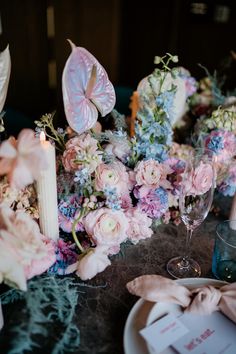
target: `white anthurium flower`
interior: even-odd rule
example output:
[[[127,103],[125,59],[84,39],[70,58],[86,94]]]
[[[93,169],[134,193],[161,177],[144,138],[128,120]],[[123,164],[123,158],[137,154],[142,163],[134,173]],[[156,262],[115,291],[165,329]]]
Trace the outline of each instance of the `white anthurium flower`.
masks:
[[[7,94],[8,87],[11,69],[11,62],[9,48],[8,45],[4,51],[0,53],[0,113],[2,112],[5,102]]]
[[[185,83],[184,79],[178,76],[173,78],[170,73],[161,72],[160,78],[151,74],[140,81],[137,90],[139,94],[140,100],[140,106],[142,107],[143,104],[145,104],[142,100],[142,95],[148,96],[150,99],[149,104],[153,109],[156,105],[156,99],[159,94],[170,90],[174,85],[176,88],[176,92],[174,96],[173,102],[172,113],[170,119],[172,127],[179,122],[186,111],[186,103],[187,95]],[[161,86],[161,81],[164,77],[165,74],[165,78],[163,83]],[[150,80],[152,86],[150,86]]]

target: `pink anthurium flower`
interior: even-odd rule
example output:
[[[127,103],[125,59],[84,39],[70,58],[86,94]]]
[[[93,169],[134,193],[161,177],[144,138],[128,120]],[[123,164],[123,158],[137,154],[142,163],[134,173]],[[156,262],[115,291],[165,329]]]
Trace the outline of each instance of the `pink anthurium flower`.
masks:
[[[97,120],[99,111],[102,117],[111,112],[115,104],[115,92],[112,83],[109,81],[108,76],[105,70],[93,55],[84,48],[75,46],[70,40],[72,51],[65,65],[62,80],[62,87],[65,112],[67,120],[71,128],[80,134],[93,127]]]

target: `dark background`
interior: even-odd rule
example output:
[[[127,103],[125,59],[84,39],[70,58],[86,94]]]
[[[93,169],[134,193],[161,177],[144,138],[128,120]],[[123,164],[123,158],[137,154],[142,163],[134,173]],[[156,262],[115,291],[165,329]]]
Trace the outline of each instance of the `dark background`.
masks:
[[[6,104],[7,118],[14,116],[14,124],[21,121],[22,125],[27,124],[27,117],[31,123],[43,114],[56,109],[58,124],[65,125],[61,91],[61,78],[64,65],[70,53],[70,47],[66,39],[70,38],[76,45],[85,47],[96,57],[105,68],[117,92],[117,108],[123,113],[129,113],[128,109],[130,93],[134,90],[141,79],[152,72],[154,68],[153,60],[155,55],[163,55],[167,52],[179,55],[179,64],[189,69],[193,75],[199,79],[204,76],[204,71],[197,65],[200,63],[208,68],[211,73],[215,69],[219,69],[227,62],[231,50],[236,51],[236,5],[234,1],[210,1],[170,0],[159,1],[147,0],[140,2],[136,0],[0,0],[1,31],[0,38],[0,48],[1,52],[9,43],[12,62],[12,69],[8,94]],[[54,11],[54,31],[48,30],[47,11]],[[50,16],[49,25],[53,23]]]

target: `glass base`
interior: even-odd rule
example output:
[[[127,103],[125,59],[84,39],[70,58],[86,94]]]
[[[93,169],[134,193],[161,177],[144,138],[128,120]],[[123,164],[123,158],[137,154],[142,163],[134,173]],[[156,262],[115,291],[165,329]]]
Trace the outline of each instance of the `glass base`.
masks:
[[[201,275],[201,269],[198,263],[194,260],[190,258],[187,265],[183,263],[183,257],[179,256],[179,257],[172,258],[167,264],[167,270],[169,274],[173,277],[177,279],[185,278],[200,277]]]

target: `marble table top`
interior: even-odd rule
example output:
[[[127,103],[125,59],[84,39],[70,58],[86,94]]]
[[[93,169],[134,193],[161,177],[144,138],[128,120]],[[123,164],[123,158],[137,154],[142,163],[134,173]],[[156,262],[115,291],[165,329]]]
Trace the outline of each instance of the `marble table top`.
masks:
[[[115,354],[123,354],[123,333],[126,320],[131,309],[138,298],[130,294],[125,287],[126,283],[138,276],[146,274],[157,274],[169,277],[166,271],[166,265],[168,260],[173,257],[182,254],[184,247],[186,231],[184,225],[175,226],[170,224],[168,225],[160,225],[154,235],[149,239],[140,242],[136,245],[127,245],[119,255],[113,256],[112,263],[106,270],[98,275],[94,279],[83,283],[90,286],[85,286],[77,277],[77,281],[83,284],[78,285],[79,297],[79,302],[76,317],[74,320],[80,329],[81,341],[80,347],[74,353],[87,354],[96,354],[100,353]],[[215,233],[215,228],[220,219],[226,219],[225,215],[216,218],[214,215],[210,214],[207,218],[194,233],[191,245],[192,255],[199,263],[202,269],[202,277],[212,277],[211,268],[211,264]],[[57,332],[61,330],[52,326],[51,330],[52,336],[45,339],[40,343],[40,347],[35,349],[32,353],[52,353],[51,349],[56,338]],[[23,310],[18,305],[7,306],[5,315],[8,323],[12,323],[16,317],[21,318]],[[8,353],[8,342],[10,334],[8,330],[4,329],[0,336],[0,353]]]

